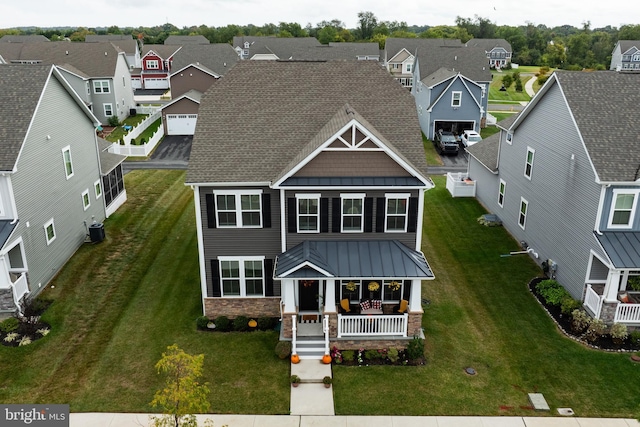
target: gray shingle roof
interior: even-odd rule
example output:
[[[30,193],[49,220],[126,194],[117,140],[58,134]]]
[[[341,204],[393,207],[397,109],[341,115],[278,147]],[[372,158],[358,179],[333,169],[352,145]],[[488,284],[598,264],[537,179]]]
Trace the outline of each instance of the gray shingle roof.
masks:
[[[640,49],[640,40],[619,40],[618,42],[620,46],[621,50],[621,53],[624,53],[633,47]]]
[[[1,65],[0,70],[0,121],[0,171],[12,171],[17,161],[18,156],[28,131],[31,120],[43,89],[51,71],[52,66],[32,65],[28,66],[20,65]]]
[[[282,277],[282,275],[303,265],[307,262],[328,273],[329,277],[386,279],[399,278],[409,278],[432,279],[434,275],[423,254],[409,248],[405,245],[395,240],[384,241],[305,241],[278,256],[274,277]],[[302,270],[300,277],[310,277],[309,270]],[[325,277],[322,273],[318,272],[315,277]],[[285,277],[297,277],[296,272]]]
[[[307,46],[295,49],[292,54],[293,59],[308,60],[334,60],[338,59],[351,60],[355,60],[360,56],[379,57],[380,52],[378,43],[330,43],[327,45],[311,46]]]
[[[123,51],[130,55],[135,54],[137,47],[137,41],[133,39],[132,35],[87,35],[85,38],[85,42],[91,43],[102,42],[111,42],[118,47]]]
[[[446,68],[453,71],[459,72],[464,76],[469,79],[476,82],[487,82],[491,81],[491,72],[487,62],[486,53],[482,48],[470,47],[464,47],[460,48],[443,46],[432,46],[426,47],[418,48],[415,53],[419,62],[420,82],[441,68]]]
[[[414,54],[417,49],[427,49],[440,46],[458,47],[460,48],[464,47],[460,39],[445,39],[439,38],[435,39],[415,38],[398,38],[388,37],[385,42],[386,60],[389,60],[404,48],[411,53]]]
[[[494,47],[503,47],[506,51],[511,52],[511,44],[504,39],[487,39],[473,38],[466,43],[466,46],[471,47],[479,47],[483,49],[487,52],[491,51]]]
[[[114,168],[123,162],[126,158],[126,156],[109,152],[108,149],[113,144],[101,138],[98,138],[99,158],[100,158],[101,174],[106,175],[111,172]]]
[[[320,140],[321,131],[334,119],[338,110],[348,104],[365,119],[399,151],[416,170],[425,173],[426,165],[415,103],[410,93],[395,82],[388,72],[373,61],[329,61],[325,62],[297,61],[239,61],[230,72],[207,91],[201,101],[186,180],[190,183],[225,182],[273,182],[311,144]]]
[[[584,72],[574,72],[564,71],[554,73],[567,101],[596,171],[601,181],[608,182],[620,181],[633,182],[640,178],[638,171],[640,164],[640,116],[639,112],[640,98],[640,73],[623,73],[612,71]]]
[[[317,39],[313,37],[281,38],[276,37],[237,36],[233,40],[233,46],[244,49],[244,42],[250,43],[249,52],[249,58],[258,53],[273,53],[280,59],[289,59],[298,49],[312,47],[321,45]]]
[[[498,169],[499,139],[499,132],[486,138],[467,148],[466,149],[467,152],[490,171],[496,173]]]
[[[225,75],[239,59],[238,55],[231,45],[227,43],[222,43],[218,44],[198,45],[185,45],[173,56],[172,69],[175,72],[191,64],[199,64],[219,75]]]
[[[168,45],[185,45],[189,44],[196,45],[206,45],[210,43],[210,42],[206,37],[202,35],[186,36],[175,35],[171,35],[166,38],[163,44]]]
[[[43,35],[5,35],[0,38],[0,43],[32,43],[47,42],[50,40]]]
[[[5,43],[0,44],[0,54],[6,61],[23,61],[36,60],[43,64],[54,64],[58,65],[69,64],[89,76],[94,77],[114,77],[118,55],[123,51],[110,42],[84,43],[58,42],[43,42],[41,43],[25,43],[21,44]]]

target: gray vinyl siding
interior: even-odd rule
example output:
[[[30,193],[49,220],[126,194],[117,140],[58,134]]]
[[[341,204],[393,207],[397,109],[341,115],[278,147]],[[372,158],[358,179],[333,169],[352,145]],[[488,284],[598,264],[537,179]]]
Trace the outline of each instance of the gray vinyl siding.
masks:
[[[541,99],[534,109],[515,130],[513,137],[513,146],[502,142],[500,152],[499,175],[507,184],[503,211],[496,209],[504,225],[517,241],[526,241],[539,255],[538,263],[546,259],[552,259],[558,264],[557,279],[575,298],[581,298],[591,249],[604,257],[593,236],[600,194],[600,186],[595,183],[595,176],[565,102],[557,85],[554,85]],[[478,183],[478,196],[489,208],[497,206],[492,199],[497,197],[497,179]],[[531,181],[524,177],[525,161],[528,147],[535,149],[534,161]],[[518,225],[521,196],[529,202],[525,230]]]
[[[210,228],[206,225],[208,217],[206,195],[212,194],[215,189],[229,190],[229,187],[218,188],[214,187],[200,187],[200,208],[202,223],[203,246],[205,262],[206,281],[210,297],[212,284],[211,269],[211,260],[216,259],[220,256],[263,256],[267,259],[275,260],[276,256],[281,253],[280,232],[280,202],[279,191],[264,187],[243,187],[243,189],[251,189],[262,190],[263,194],[270,194],[271,228]],[[274,286],[274,295],[280,295],[280,285],[276,282]]]
[[[24,246],[32,295],[37,294],[51,280],[64,264],[83,243],[91,221],[102,222],[105,217],[102,199],[95,200],[94,182],[100,179],[94,124],[79,108],[71,96],[53,76],[47,86],[18,160],[17,171],[12,177],[12,181],[19,222],[13,241],[22,236]],[[67,181],[62,151],[65,146],[70,146],[74,174]],[[56,239],[47,245],[44,226],[53,217]],[[83,207],[82,192],[89,189],[90,207],[85,211]]]
[[[498,204],[499,176],[491,172],[472,157],[470,155],[469,159],[468,174],[470,178],[476,182],[476,198],[485,208],[490,213],[496,214],[501,220],[505,210]],[[507,198],[510,188],[507,182],[505,196]]]
[[[89,82],[85,79],[78,76],[79,75],[72,74],[63,69],[64,68],[59,68],[59,70],[69,84],[83,101],[87,104],[91,102],[91,93],[87,91],[87,86]]]
[[[622,67],[622,53],[621,48],[619,43],[617,43],[612,53],[612,56],[610,66],[610,70],[615,70],[618,66]]]
[[[126,62],[125,55],[119,53],[113,81],[114,87],[114,101],[117,105],[114,104],[114,110],[121,121],[129,116],[129,110],[135,107],[136,104],[134,100],[133,91],[131,84],[131,74]]]
[[[480,99],[481,89],[469,84],[466,87],[458,77],[454,82],[446,91],[433,107],[431,115],[431,121],[432,125],[436,121],[474,121],[476,130],[478,130],[479,122],[481,117],[479,107],[476,103],[475,99]],[[452,93],[457,91],[462,92],[461,104],[460,107],[452,107]],[[434,93],[430,96],[434,99],[440,96],[441,87],[450,82],[446,82],[433,89],[439,94]],[[467,87],[477,89],[477,94],[469,91]]]
[[[418,197],[418,192],[415,190],[409,190],[395,189],[390,191],[378,190],[319,191],[308,191],[308,193],[315,194],[320,194],[322,198],[327,198],[329,205],[329,233],[294,233],[286,232],[286,250],[290,249],[303,241],[326,240],[342,240],[346,241],[361,240],[397,240],[414,250],[416,243],[416,232],[398,233],[392,233],[376,232],[376,211],[378,198],[384,198],[386,193],[405,193],[410,194],[410,197]],[[352,233],[340,233],[332,232],[333,228],[332,213],[333,206],[332,203],[334,198],[340,198],[341,193],[365,194],[365,198],[373,198],[373,219],[372,232]],[[295,198],[295,194],[301,194],[306,193],[303,191],[287,191],[285,203],[285,227],[288,223],[288,203],[290,198]]]

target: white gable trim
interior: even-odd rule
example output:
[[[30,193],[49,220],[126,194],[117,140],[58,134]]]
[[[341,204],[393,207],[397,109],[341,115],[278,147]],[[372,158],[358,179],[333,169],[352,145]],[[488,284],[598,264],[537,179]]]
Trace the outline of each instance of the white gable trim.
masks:
[[[393,60],[404,51],[405,52],[410,56],[407,59],[408,59],[415,56],[405,48],[402,48],[401,50],[397,52],[394,56],[387,61],[387,63],[395,61]],[[405,58],[405,60],[401,61],[403,62],[407,60]]]
[[[285,272],[281,275],[275,278],[287,278],[291,274],[305,267],[308,267],[312,269],[317,271],[326,277],[335,277],[334,275],[323,269],[308,261],[306,261],[300,264],[293,268]]]
[[[220,78],[220,75],[217,74],[211,70],[206,69],[201,66],[202,65],[191,63],[171,74],[170,73],[170,77],[173,77],[189,68],[195,68],[199,70],[216,78]]]
[[[422,175],[402,159],[392,150],[388,147],[374,135],[355,119],[351,119],[348,123],[335,133],[316,149],[281,178],[273,184],[273,188],[279,188],[284,181],[295,174],[323,151],[341,151],[344,149],[327,149],[329,145],[333,144],[337,140],[345,141],[339,138],[346,130],[355,126],[359,130],[367,137],[363,142],[370,141],[380,148],[360,148],[356,145],[351,148],[345,146],[345,150],[380,151],[384,152],[388,155],[398,164],[409,173],[417,178],[425,184],[428,188],[432,188],[432,183],[422,177]]]

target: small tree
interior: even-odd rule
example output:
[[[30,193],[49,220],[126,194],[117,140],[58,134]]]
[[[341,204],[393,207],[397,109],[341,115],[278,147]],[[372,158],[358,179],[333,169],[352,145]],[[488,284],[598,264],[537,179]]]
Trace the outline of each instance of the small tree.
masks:
[[[502,78],[502,83],[504,87],[508,89],[513,83],[513,78],[511,74],[505,74]]]
[[[157,391],[151,404],[152,408],[159,407],[164,415],[151,417],[153,427],[196,427],[197,423],[194,413],[202,413],[210,410],[210,404],[208,400],[209,389],[207,383],[200,383],[199,379],[202,375],[204,355],[191,355],[186,353],[175,344],[170,346],[155,366],[159,374],[166,375],[165,388]]]

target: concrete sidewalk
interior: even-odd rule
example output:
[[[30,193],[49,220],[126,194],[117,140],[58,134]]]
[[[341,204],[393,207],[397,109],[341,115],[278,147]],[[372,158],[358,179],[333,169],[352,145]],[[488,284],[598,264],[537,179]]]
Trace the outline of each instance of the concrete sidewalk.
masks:
[[[318,427],[322,426],[345,427],[498,427],[640,427],[640,423],[632,419],[610,418],[539,417],[480,417],[430,416],[421,417],[411,416],[307,416],[285,415],[197,415],[198,421],[202,425],[206,419],[212,420],[215,427],[221,427],[225,425],[229,427]],[[71,413],[70,418],[70,427],[134,427],[149,426],[149,414],[80,413]]]

